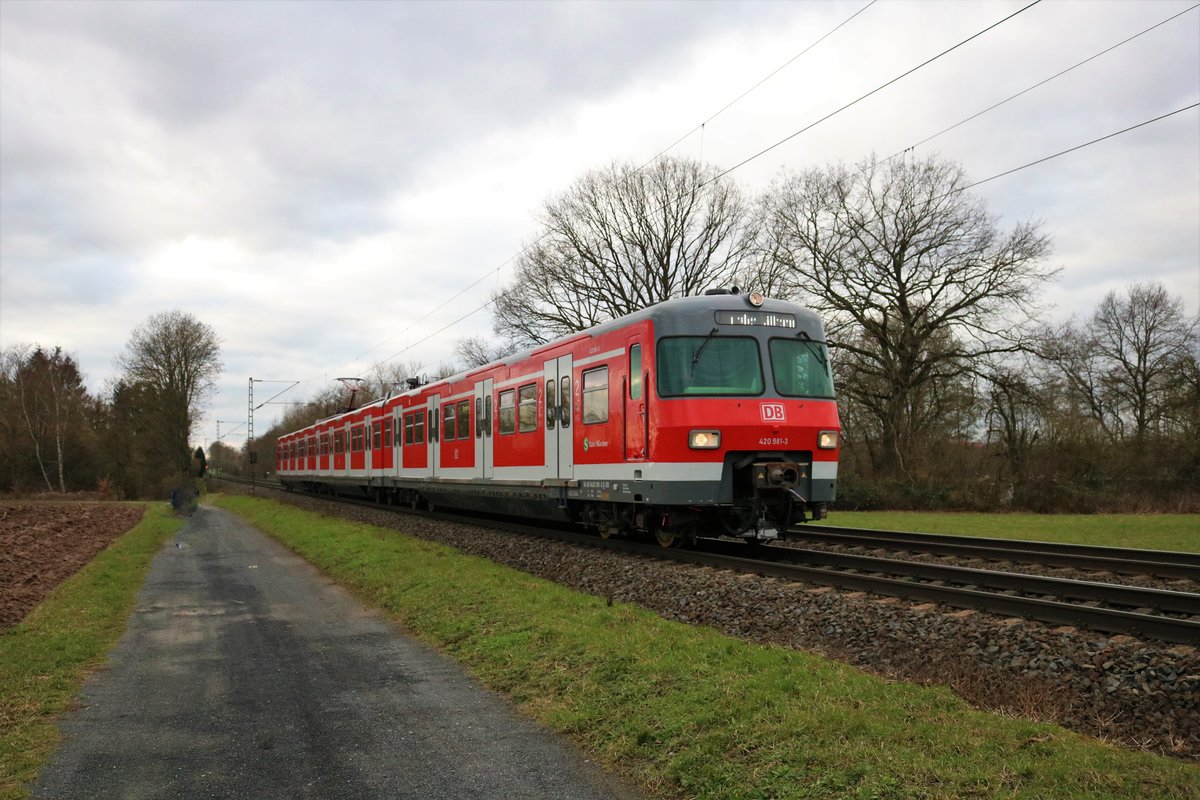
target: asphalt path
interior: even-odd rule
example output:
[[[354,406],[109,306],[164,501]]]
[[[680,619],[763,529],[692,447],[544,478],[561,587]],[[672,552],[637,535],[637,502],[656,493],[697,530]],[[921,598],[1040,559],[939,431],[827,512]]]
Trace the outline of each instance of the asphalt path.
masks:
[[[155,559],[127,629],[106,667],[85,684],[80,707],[62,719],[65,742],[33,787],[35,797],[68,800],[72,798],[422,798],[554,798],[635,798],[637,794],[587,761],[568,744],[515,712],[505,699],[478,686],[455,663],[411,640],[374,610],[366,609],[307,563],[236,516],[216,508],[202,507]]]

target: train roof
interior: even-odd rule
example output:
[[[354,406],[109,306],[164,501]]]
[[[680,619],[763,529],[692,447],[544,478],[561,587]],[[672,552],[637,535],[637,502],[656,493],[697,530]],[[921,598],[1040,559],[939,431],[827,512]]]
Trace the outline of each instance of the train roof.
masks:
[[[811,339],[818,341],[825,339],[820,317],[811,309],[789,301],[767,298],[757,307],[750,302],[750,293],[723,292],[687,296],[663,301],[588,329],[523,350],[483,366],[475,367],[429,383],[375,400],[351,411],[334,414],[308,426],[300,431],[376,406],[382,406],[393,398],[420,393],[435,385],[460,381],[475,373],[501,366],[509,366],[526,360],[540,352],[554,349],[574,340],[601,335],[646,320],[652,320],[657,335],[675,335],[709,330],[715,323],[714,313],[722,311],[785,314],[795,316],[797,331],[806,331]]]
[[[714,322],[713,314],[718,311],[747,312],[760,311],[766,313],[790,314],[796,317],[797,329],[807,331],[813,340],[824,340],[823,328],[819,316],[811,309],[789,301],[765,298],[760,306],[755,306],[749,301],[750,293],[723,293],[694,295],[666,300],[573,334],[515,353],[486,366],[510,365],[527,359],[539,352],[552,349],[575,339],[600,335],[646,320],[654,322],[656,332],[671,334],[680,331],[693,331],[699,328],[707,331]],[[447,379],[457,379],[483,367],[478,367]]]

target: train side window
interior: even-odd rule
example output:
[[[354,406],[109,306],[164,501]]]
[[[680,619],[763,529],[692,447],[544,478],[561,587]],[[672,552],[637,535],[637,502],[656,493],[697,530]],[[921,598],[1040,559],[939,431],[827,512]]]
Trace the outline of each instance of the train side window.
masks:
[[[450,441],[456,439],[456,427],[455,404],[449,403],[442,407],[443,424],[442,435],[443,441]]]
[[[485,436],[490,437],[492,436],[492,396],[485,397],[485,403],[484,426]]]
[[[417,412],[413,414],[414,432],[414,444],[425,444],[425,414],[422,412]]]
[[[595,369],[586,371],[582,375],[582,416],[584,424],[596,424],[608,421],[608,366]]]
[[[642,384],[643,378],[641,345],[632,345],[629,351],[629,384],[630,398],[636,400],[641,398],[642,394]]]
[[[413,434],[415,423],[413,414],[404,414],[404,428],[403,437],[404,445],[410,445],[414,444],[414,438]]]
[[[559,415],[561,426],[569,429],[571,421],[571,379],[569,375],[561,377],[560,382]]]
[[[372,428],[372,450],[380,450],[382,446],[382,422],[374,422]]]
[[[476,397],[475,402],[475,438],[482,438],[484,422],[483,405],[483,401],[482,397]]]
[[[545,393],[546,401],[546,427],[548,431],[554,429],[558,413],[555,401],[556,394],[554,378],[546,381],[546,389]]]
[[[499,393],[499,434],[504,435],[515,433],[516,427],[515,390],[509,390]]]
[[[537,430],[537,415],[536,411],[537,401],[537,384],[529,384],[518,388],[518,419],[520,432],[531,432]]]
[[[392,433],[393,425],[393,420],[389,417],[383,421],[383,443],[384,449],[391,449],[393,445]]]
[[[457,404],[457,415],[458,439],[471,439],[470,426],[470,412],[471,402],[469,399],[461,401]]]

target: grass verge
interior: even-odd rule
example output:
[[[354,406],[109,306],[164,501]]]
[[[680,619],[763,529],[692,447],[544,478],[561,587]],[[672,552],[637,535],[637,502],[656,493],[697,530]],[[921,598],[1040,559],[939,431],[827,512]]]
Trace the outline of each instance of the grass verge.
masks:
[[[1200,552],[1200,514],[1128,515],[1082,515],[994,514],[925,512],[847,512],[833,511],[823,524],[876,529],[1084,544],[1089,545]]]
[[[975,711],[948,690],[889,682],[802,652],[750,644],[704,629],[669,622],[635,606],[604,601],[455,550],[384,529],[321,516],[262,499],[227,495],[214,500],[277,538],[366,601],[383,609],[423,640],[452,655],[488,686],[506,694],[538,721],[572,737],[597,758],[661,797],[728,798],[1185,798],[1200,794],[1200,768],[1169,759],[1117,749],[1052,726]]]
[[[24,786],[34,780],[43,763],[56,750],[61,737],[54,717],[67,708],[90,671],[100,665],[122,634],[149,565],[167,537],[183,524],[165,505],[151,505],[141,521],[60,586],[19,624],[0,635],[0,799],[28,796]]]

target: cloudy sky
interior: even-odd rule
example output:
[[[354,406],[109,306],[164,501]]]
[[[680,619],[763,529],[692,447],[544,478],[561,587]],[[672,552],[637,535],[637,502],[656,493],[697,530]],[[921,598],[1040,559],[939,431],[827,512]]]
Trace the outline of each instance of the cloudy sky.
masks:
[[[537,210],[585,171],[618,160],[642,163],[683,137],[671,151],[730,168],[1023,7],[1028,1],[691,2],[26,2],[0,2],[0,345],[57,345],[77,356],[93,391],[100,391],[133,327],[155,312],[181,308],[214,327],[223,341],[224,374],[197,439],[208,441],[245,421],[247,378],[302,381],[281,400],[308,398],[336,376],[363,374],[370,363],[392,358],[437,369],[461,337],[491,333],[486,308],[437,333],[481,305],[512,277],[510,259],[535,236]],[[978,181],[1200,101],[1200,12],[1190,0],[1043,1],[975,40],[734,171],[732,178],[755,194],[781,171],[892,154],[1181,12],[1175,19],[919,147],[958,161]],[[975,188],[1005,227],[1034,218],[1052,235],[1060,276],[1044,297],[1056,319],[1088,315],[1105,293],[1139,280],[1160,280],[1195,313],[1200,309],[1200,110],[1194,109]],[[864,6],[862,13],[798,59],[796,55]],[[283,407],[267,406],[255,415],[262,431]],[[785,64],[783,68],[728,109],[720,109]],[[225,440],[240,446],[245,428]]]

